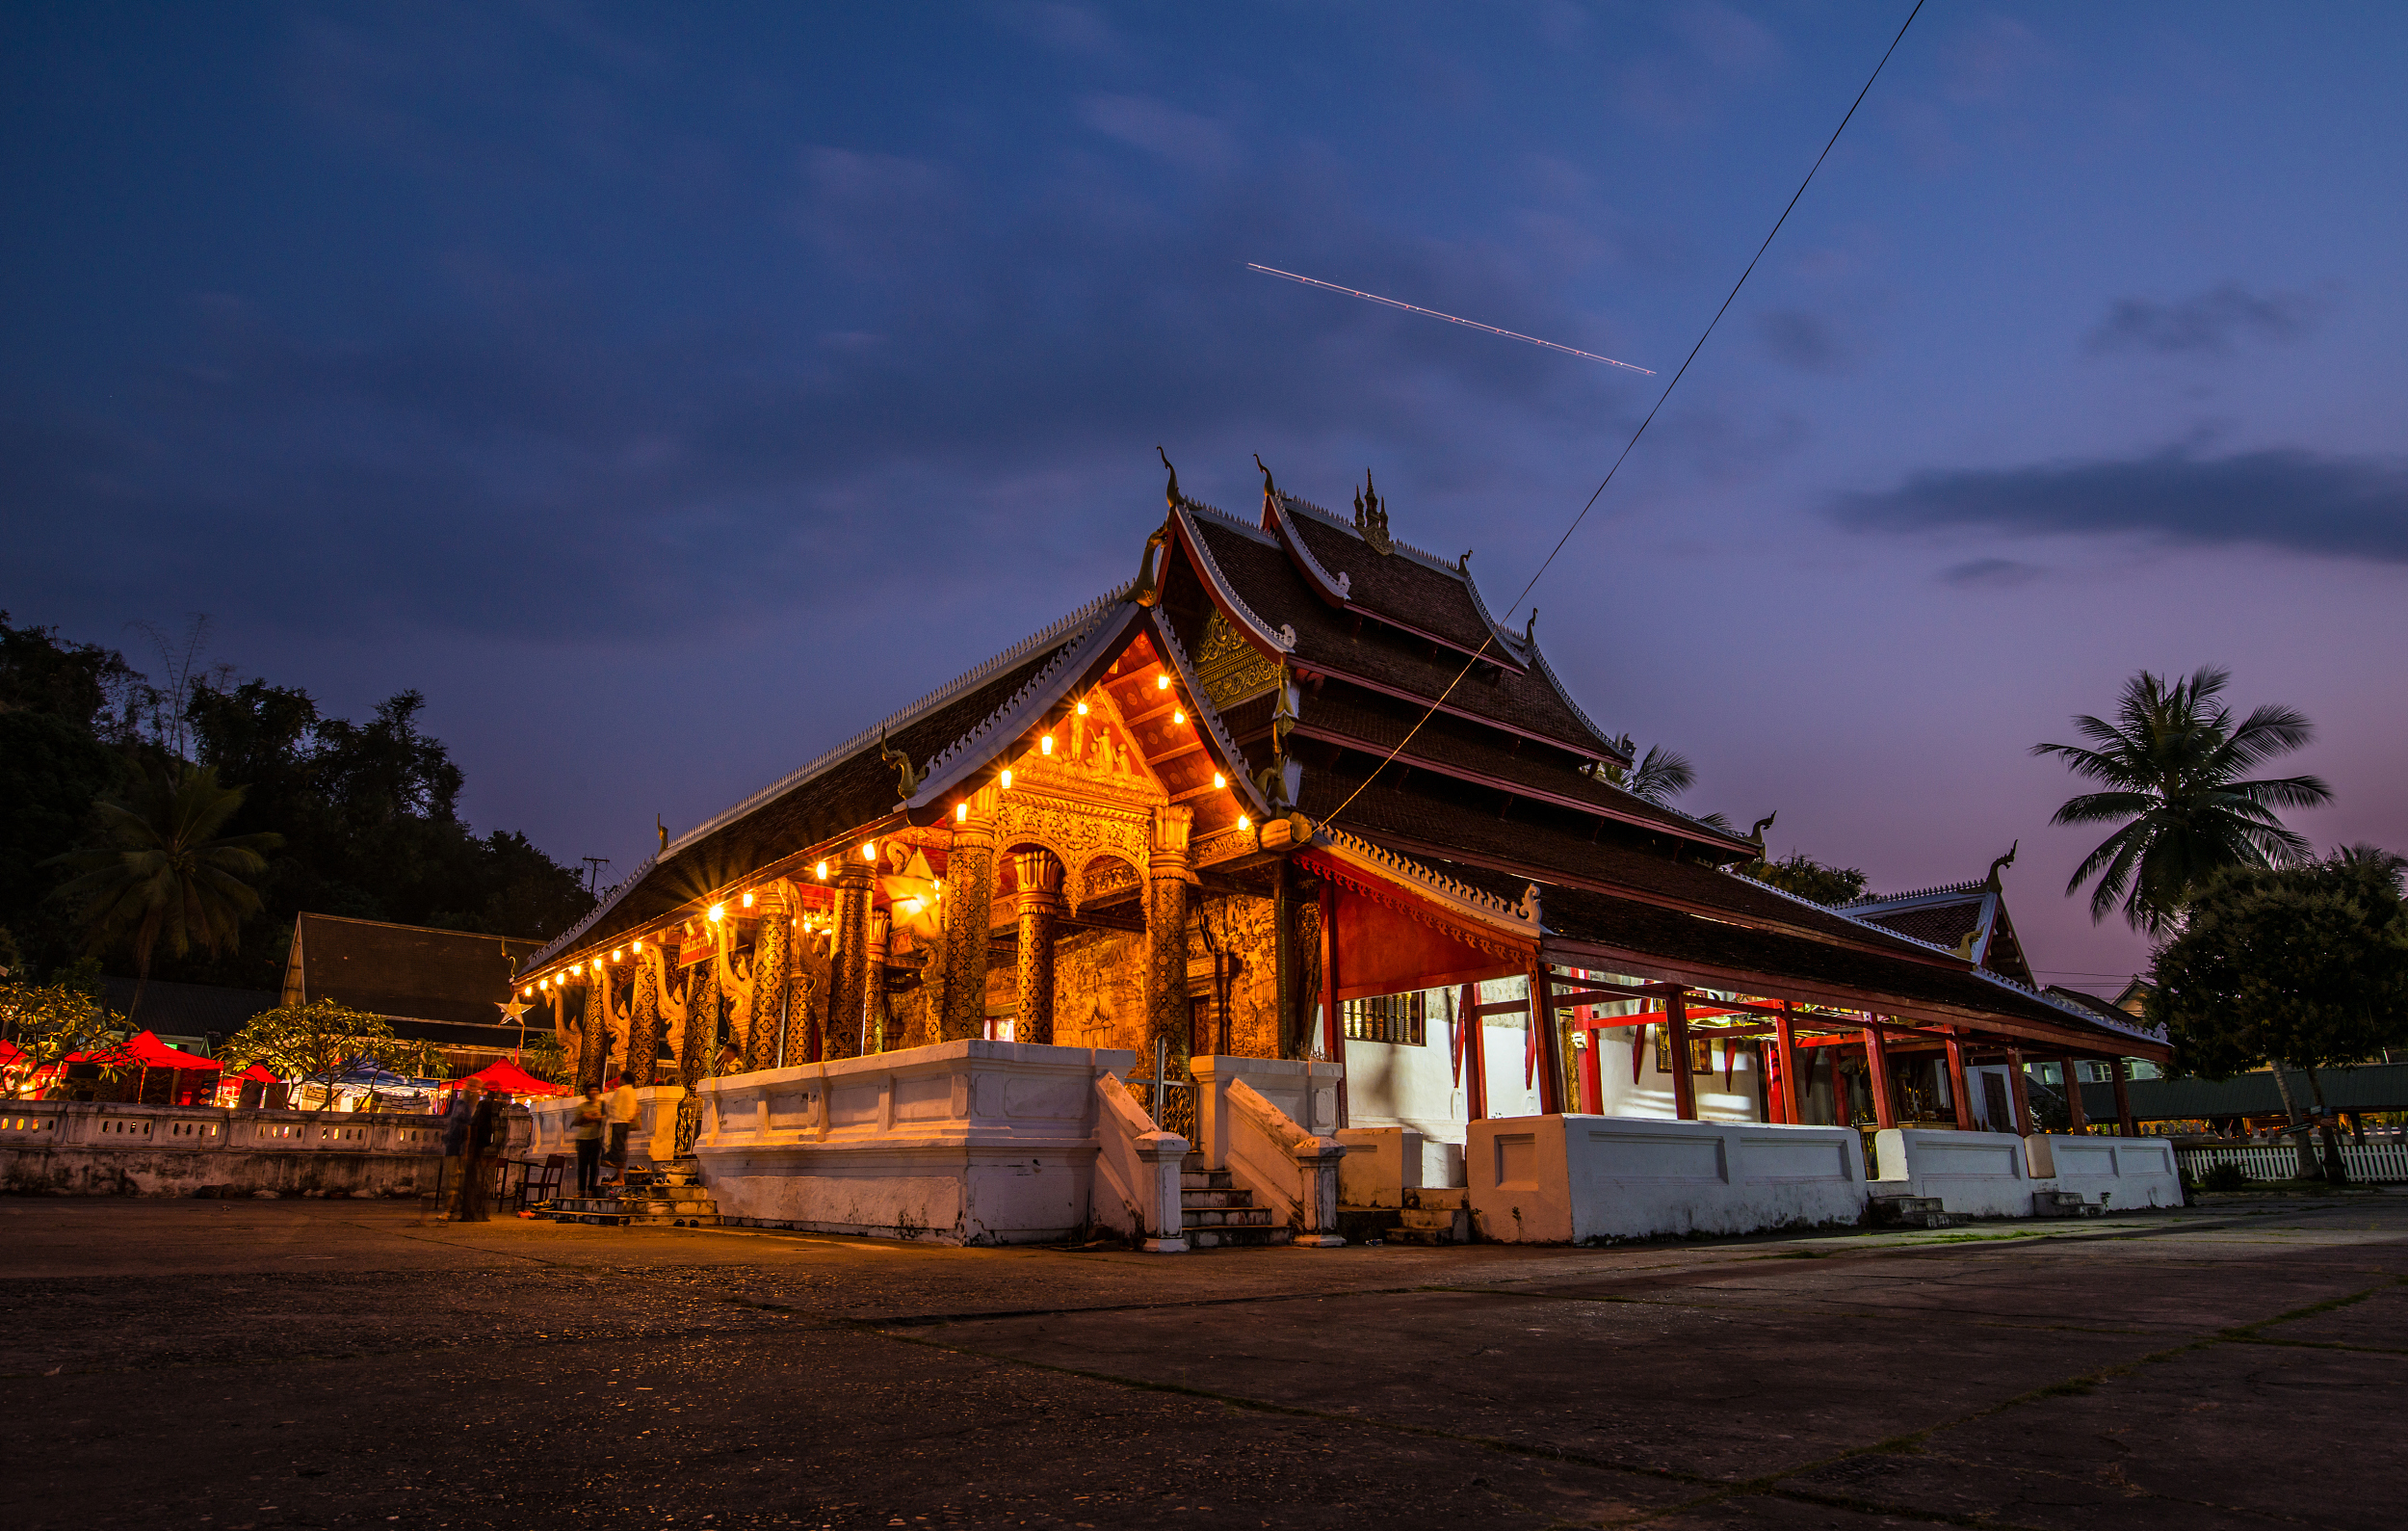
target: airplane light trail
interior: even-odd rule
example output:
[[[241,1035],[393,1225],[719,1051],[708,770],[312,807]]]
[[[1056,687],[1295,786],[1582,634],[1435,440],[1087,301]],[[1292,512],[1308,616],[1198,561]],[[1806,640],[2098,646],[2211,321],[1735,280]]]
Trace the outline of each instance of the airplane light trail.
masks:
[[[1564,354],[1650,376],[1656,375],[1652,370],[1605,356],[1381,296],[1353,289],[1248,261],[1247,269],[1415,313],[1421,314]]]

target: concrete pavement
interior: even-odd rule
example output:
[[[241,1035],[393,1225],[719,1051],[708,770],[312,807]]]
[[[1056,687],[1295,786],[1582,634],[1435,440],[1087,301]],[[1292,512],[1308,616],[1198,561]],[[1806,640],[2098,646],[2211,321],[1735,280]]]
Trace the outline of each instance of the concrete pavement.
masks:
[[[589,1228],[519,1222],[428,1227],[392,1203],[0,1200],[0,1375],[10,1421],[0,1525],[31,1527],[177,1524],[227,1531],[294,1526],[2368,1526],[2395,1524],[2408,1461],[2396,1428],[2408,1391],[2408,1195],[2227,1204],[2090,1222],[1572,1251],[1496,1247],[1240,1251],[1160,1258],[1118,1252],[972,1251],[746,1231]]]

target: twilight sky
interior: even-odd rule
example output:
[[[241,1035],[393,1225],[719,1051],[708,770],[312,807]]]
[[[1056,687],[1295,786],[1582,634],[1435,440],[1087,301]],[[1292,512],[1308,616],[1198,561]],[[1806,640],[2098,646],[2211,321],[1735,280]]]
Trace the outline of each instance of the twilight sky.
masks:
[[[149,659],[128,623],[211,614],[218,656],[353,714],[412,686],[466,771],[471,818],[629,869],[650,850],[654,813],[682,830],[1130,574],[1161,509],[1160,441],[1195,496],[1250,515],[1258,450],[1289,489],[1335,508],[1373,467],[1401,538],[1473,565],[1501,617],[1662,386],[1652,380],[1251,274],[1258,260],[1672,372],[1905,15],[1903,4],[1354,6],[813,8],[527,5],[13,7],[0,20],[0,607]],[[1932,0],[1754,278],[1606,498],[1533,594],[1548,652],[1594,718],[1697,761],[1690,809],[1780,815],[1770,844],[1866,868],[1884,891],[1971,877],[2020,837],[2008,886],[2025,944],[2048,977],[2112,989],[2144,949],[2059,893],[2093,836],[2046,827],[2071,779],[2027,753],[2141,668],[2233,667],[2235,700],[2303,707],[2339,805],[2293,821],[2320,846],[2366,837],[2408,849],[2408,458],[2406,11],[2393,5],[1985,6]]]

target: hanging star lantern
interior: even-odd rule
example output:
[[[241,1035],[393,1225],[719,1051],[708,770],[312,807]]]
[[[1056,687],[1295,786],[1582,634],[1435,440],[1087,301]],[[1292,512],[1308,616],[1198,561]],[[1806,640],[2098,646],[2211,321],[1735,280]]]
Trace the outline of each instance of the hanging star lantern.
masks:
[[[520,1018],[530,1011],[532,1007],[520,1001],[514,995],[510,1000],[496,1003],[505,1017],[505,1024],[514,1024],[519,1022]]]
[[[879,884],[889,901],[892,930],[908,933],[921,939],[934,941],[942,932],[940,901],[941,887],[923,853],[914,848],[899,875],[880,876]]]

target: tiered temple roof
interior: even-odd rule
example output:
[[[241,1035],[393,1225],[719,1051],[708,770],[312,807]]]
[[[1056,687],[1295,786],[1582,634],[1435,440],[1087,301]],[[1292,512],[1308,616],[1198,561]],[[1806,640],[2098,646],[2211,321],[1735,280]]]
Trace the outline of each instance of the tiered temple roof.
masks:
[[[1269,487],[1259,525],[1170,493],[1170,514],[1140,580],[1045,630],[681,838],[618,886],[584,924],[528,963],[525,973],[694,909],[735,882],[804,860],[852,837],[935,823],[1026,751],[1073,696],[1130,680],[1129,656],[1176,673],[1196,717],[1177,738],[1127,689],[1112,697],[1171,801],[1194,805],[1198,843],[1290,810],[1378,848],[1400,873],[1530,911],[1544,961],[1670,976],[1811,1003],[1859,1007],[2102,1052],[2160,1056],[2162,1039],[2036,992],[1992,890],[1954,888],[1837,911],[1790,896],[1729,869],[1762,855],[1762,843],[1634,796],[1593,774],[1598,762],[1627,762],[1622,748],[1568,696],[1531,632],[1505,631],[1486,608],[1467,568],[1389,540],[1383,511],[1356,525]],[[1270,766],[1281,723],[1296,786],[1292,801]],[[1275,718],[1282,696],[1294,698],[1293,718]],[[1957,949],[1977,925],[1976,949]]]

